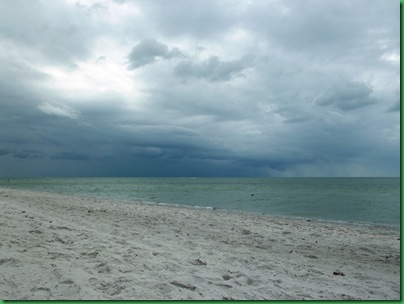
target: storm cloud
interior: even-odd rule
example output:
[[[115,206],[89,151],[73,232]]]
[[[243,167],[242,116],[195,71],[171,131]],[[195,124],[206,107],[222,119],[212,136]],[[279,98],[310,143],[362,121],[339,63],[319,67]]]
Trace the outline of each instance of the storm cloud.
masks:
[[[182,55],[180,51],[176,48],[170,51],[165,44],[160,43],[153,39],[149,39],[147,40],[143,40],[133,48],[129,55],[130,64],[129,69],[135,69],[148,64],[155,62],[159,58],[165,59],[169,59],[173,57],[178,57]]]
[[[178,0],[172,1],[89,0],[23,1],[0,1],[0,124],[0,176],[305,176],[399,176],[400,160],[400,3],[395,0],[333,1],[329,0],[197,1]]]
[[[229,80],[233,76],[238,74],[249,66],[248,61],[244,58],[236,60],[226,61],[221,61],[217,56],[212,56],[207,59],[201,62],[185,61],[180,62],[175,68],[174,71],[177,76],[184,78],[192,77],[205,79],[211,81],[225,81]]]

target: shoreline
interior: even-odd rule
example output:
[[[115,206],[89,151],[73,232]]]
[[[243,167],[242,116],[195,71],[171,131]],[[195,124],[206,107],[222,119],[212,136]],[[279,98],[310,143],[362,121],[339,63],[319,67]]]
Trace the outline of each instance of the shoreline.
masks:
[[[337,220],[318,218],[311,218],[299,216],[293,216],[260,212],[235,209],[227,209],[209,206],[189,205],[186,204],[170,203],[136,200],[137,199],[118,198],[106,196],[102,196],[82,194],[72,194],[67,192],[53,191],[44,191],[32,189],[19,189],[1,186],[0,187],[0,191],[2,189],[17,190],[40,193],[44,193],[55,194],[65,196],[70,196],[85,199],[107,200],[115,203],[134,204],[140,204],[154,206],[162,206],[166,207],[192,209],[199,210],[204,210],[235,214],[258,216],[265,216],[269,218],[275,218],[294,221],[294,220],[301,221],[310,221],[322,223],[333,223],[343,225],[347,225],[382,228],[400,230],[400,225],[393,224],[377,223],[379,222],[351,221]]]
[[[127,202],[95,197],[70,196],[51,192],[41,192],[0,188],[1,222],[4,242],[0,249],[0,299],[85,299],[89,300],[108,299],[122,300],[127,299],[211,299],[216,300],[227,299],[248,300],[257,299],[282,300],[317,299],[321,300],[350,299],[398,300],[400,296],[400,227],[392,228],[330,222],[237,212],[220,209],[212,210],[142,203]]]
[[[234,209],[226,209],[208,206],[208,207],[203,206],[175,204],[155,202],[146,202],[133,200],[110,200],[118,203],[137,204],[141,204],[155,206],[160,206],[183,209],[200,210],[205,210],[213,212],[220,212],[226,214],[230,214],[250,216],[262,216],[262,217],[274,220],[294,221],[303,222],[312,222],[319,223],[340,225],[357,226],[367,228],[373,228],[388,229],[400,231],[400,226],[394,225],[392,223],[391,225],[373,222],[356,222],[350,221],[334,220],[314,218],[310,218],[298,216],[289,216],[285,215],[273,214],[261,212],[249,211]],[[108,198],[98,197],[94,196],[89,198],[102,199],[106,199]],[[83,197],[82,195],[77,197]]]

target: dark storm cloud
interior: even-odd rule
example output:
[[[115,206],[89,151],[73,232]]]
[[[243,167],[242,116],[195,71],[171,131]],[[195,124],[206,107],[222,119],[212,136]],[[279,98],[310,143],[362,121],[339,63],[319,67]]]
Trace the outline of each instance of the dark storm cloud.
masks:
[[[6,155],[10,153],[10,151],[8,150],[0,149],[0,156]]]
[[[55,160],[73,160],[86,161],[91,159],[91,156],[73,152],[58,152],[60,153],[55,153],[49,157],[52,159]]]
[[[355,82],[350,82],[343,80],[333,84],[335,85],[328,91],[326,96],[322,96],[317,100],[317,104],[323,106],[334,106],[339,109],[343,111],[348,111],[353,110],[373,104],[378,101],[371,97],[373,90],[370,86],[363,83]]]
[[[24,150],[20,151],[13,151],[13,158],[26,159],[43,158],[45,155],[45,153],[41,151],[31,150]]]
[[[397,2],[368,0],[348,1],[309,0],[261,1],[144,1],[62,0],[49,3],[38,1],[9,1],[0,3],[0,103],[1,175],[182,176],[399,176],[399,92],[399,7]]]

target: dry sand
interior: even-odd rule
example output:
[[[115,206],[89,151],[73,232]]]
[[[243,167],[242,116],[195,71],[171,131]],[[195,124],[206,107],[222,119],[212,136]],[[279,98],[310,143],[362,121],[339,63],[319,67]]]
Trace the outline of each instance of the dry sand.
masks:
[[[81,198],[49,193],[39,193],[6,189],[0,189],[1,226],[0,260],[0,299],[220,299],[387,299],[398,300],[400,296],[400,235],[398,229],[382,228],[277,218],[260,215],[247,215],[225,212],[119,202],[90,198]]]

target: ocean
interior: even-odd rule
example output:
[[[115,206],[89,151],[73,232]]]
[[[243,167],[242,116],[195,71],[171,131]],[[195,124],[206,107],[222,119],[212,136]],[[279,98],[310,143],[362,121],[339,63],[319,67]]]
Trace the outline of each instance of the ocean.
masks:
[[[400,178],[394,178],[49,178],[27,179],[12,179],[8,180],[3,178],[0,182],[0,187],[38,191],[47,191],[73,195],[99,197],[130,202],[138,201],[154,204],[170,204],[195,208],[220,209],[237,212],[251,212],[279,216],[338,222],[394,226],[400,226]]]

